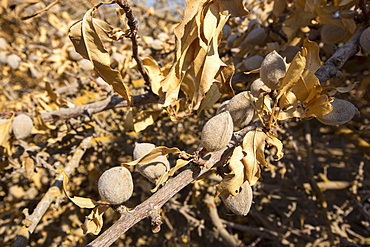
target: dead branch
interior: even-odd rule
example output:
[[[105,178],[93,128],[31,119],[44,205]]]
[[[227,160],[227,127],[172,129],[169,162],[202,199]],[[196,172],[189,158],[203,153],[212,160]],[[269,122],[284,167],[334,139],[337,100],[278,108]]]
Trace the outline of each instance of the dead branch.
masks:
[[[126,0],[115,0],[117,1],[112,1],[118,4],[126,13],[126,16],[128,20],[128,25],[130,28],[130,32],[128,36],[131,40],[132,44],[133,57],[135,60],[137,64],[139,72],[140,72],[144,79],[147,85],[151,85],[151,79],[144,66],[138,54],[138,43],[137,34],[138,28],[137,21],[134,16],[131,8],[129,4]]]
[[[87,245],[89,247],[100,246],[109,246],[119,238],[124,233],[141,220],[150,216],[152,210],[158,210],[170,199],[181,190],[193,181],[200,177],[211,169],[211,168],[223,163],[231,154],[234,147],[240,144],[245,134],[249,131],[253,130],[256,126],[249,126],[234,134],[234,137],[226,148],[209,154],[199,159],[175,177],[171,179],[159,190],[145,201],[140,204],[132,210],[121,215],[120,219],[93,241]]]
[[[366,25],[357,31],[348,41],[348,42],[339,48],[325,63],[325,64],[318,69],[315,74],[319,80],[321,84],[333,77],[341,77],[341,72],[340,70],[347,60],[351,57],[356,54],[358,50],[359,40],[362,33],[366,28]]]
[[[56,0],[43,9],[34,13],[34,14],[26,16],[21,18],[22,20],[26,20],[32,18],[36,16],[44,13],[50,9],[60,1],[61,0]]]
[[[42,118],[44,122],[49,122],[56,121],[62,119],[67,119],[77,117],[82,115],[86,115],[90,116],[97,113],[111,109],[121,107],[127,107],[128,105],[126,99],[116,96],[111,96],[106,99],[101,101],[72,108],[66,108],[54,111],[46,112],[42,112]],[[144,94],[133,96],[134,105],[136,106],[143,105],[156,102],[157,99],[155,95],[151,93]]]
[[[204,199],[204,201],[207,205],[209,210],[209,215],[211,219],[214,226],[215,226],[223,240],[226,242],[227,246],[232,246],[230,247],[237,246],[242,246],[237,242],[241,242],[240,241],[228,232],[223,225],[223,224],[218,214],[217,207],[214,200],[215,196],[215,188],[213,187],[209,187],[207,191],[207,193]]]
[[[55,180],[51,186],[36,207],[31,215],[27,217],[12,247],[22,247],[27,246],[30,236],[34,231],[36,227],[47,210],[56,197],[60,196],[62,194],[63,176],[61,173]],[[65,167],[64,171],[67,175],[71,175],[78,166],[81,159],[89,145],[92,139],[92,135],[83,140],[79,146],[71,159]]]

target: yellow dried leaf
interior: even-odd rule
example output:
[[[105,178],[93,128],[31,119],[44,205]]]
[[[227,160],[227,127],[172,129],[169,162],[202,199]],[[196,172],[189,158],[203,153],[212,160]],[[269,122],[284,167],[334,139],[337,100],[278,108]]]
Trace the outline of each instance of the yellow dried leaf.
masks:
[[[245,179],[245,175],[244,168],[242,161],[241,161],[245,155],[241,146],[237,146],[234,150],[232,155],[230,159],[230,162],[228,166],[231,171],[229,174],[227,174],[217,186],[217,195],[222,194],[230,194],[235,195],[239,193],[240,186],[244,183]]]
[[[95,69],[103,79],[113,87],[113,89],[126,99],[130,106],[133,102],[132,95],[127,85],[123,83],[123,79],[119,71],[115,70],[110,67],[110,57],[108,52],[105,48],[98,34],[105,36],[105,38],[112,37],[111,33],[111,29],[108,24],[105,24],[101,21],[96,21],[93,17],[96,8],[92,8],[84,14],[83,20],[77,23],[71,27],[69,34],[70,39],[75,47],[76,51],[84,57],[89,59],[93,64]]]
[[[83,231],[84,234],[93,233],[94,235],[98,235],[100,232],[102,228],[103,224],[103,217],[102,217],[106,210],[107,211],[110,207],[107,205],[99,205],[98,207],[94,208],[90,214],[85,218],[85,221],[81,227]]]
[[[251,131],[246,134],[243,140],[242,147],[243,151],[246,153],[242,160],[244,166],[246,181],[247,179],[252,187],[260,177],[260,165],[266,166],[267,165],[264,154],[266,135],[262,130],[258,129]]]
[[[232,95],[233,93],[230,84],[230,79],[233,73],[233,69],[223,63],[218,54],[218,48],[219,40],[222,29],[230,15],[244,15],[248,12],[244,7],[243,1],[239,0],[223,1],[213,1],[200,0],[196,1],[188,1],[183,20],[174,30],[177,41],[176,61],[169,73],[161,83],[161,93],[163,93],[161,101],[165,107],[173,105],[178,99],[181,89],[188,98],[186,109],[193,110],[199,109],[201,102],[213,84],[218,75],[220,92],[226,91]],[[193,83],[183,87],[184,81],[188,73],[194,73]]]
[[[315,42],[309,41],[308,38],[306,38],[303,43],[304,47],[307,49],[306,62],[306,68],[310,70],[311,72],[315,73],[321,66],[321,60],[319,55],[319,51],[320,49],[317,43]]]
[[[95,208],[95,207],[100,204],[90,198],[78,197],[70,197],[67,191],[67,186],[69,179],[67,174],[62,170],[63,180],[63,190],[66,196],[74,203],[79,207],[82,208]]]
[[[283,145],[281,141],[276,137],[270,133],[269,132],[265,134],[267,135],[266,141],[268,144],[273,146],[277,149],[276,154],[275,154],[277,158],[275,159],[276,161],[281,159],[283,156],[284,155],[283,150]]]
[[[8,149],[10,146],[9,139],[10,141],[10,135],[12,127],[12,123],[14,116],[12,116],[12,118],[7,120],[4,122],[0,124],[0,146],[5,147],[3,148]]]
[[[306,64],[306,57],[302,56],[300,52],[298,52],[290,64],[285,76],[284,77],[280,79],[280,89],[277,98],[278,99],[285,93],[294,86],[294,84],[298,81],[302,74]]]
[[[321,86],[319,81],[317,77],[310,70],[306,69],[305,69],[302,74],[302,75],[297,83],[292,87],[292,91],[296,96],[298,100],[305,104],[307,103],[316,97],[316,95],[320,93],[321,91]]]
[[[133,166],[139,164],[145,164],[150,162],[154,159],[160,156],[164,156],[170,153],[181,153],[182,151],[175,147],[176,148],[170,148],[163,146],[159,146],[155,148],[150,152],[139,159],[135,160],[131,162],[126,163],[122,163],[123,166]]]
[[[159,95],[160,95],[160,84],[164,77],[158,64],[152,57],[147,57],[142,60],[144,67],[147,71],[151,80],[151,89],[154,94]]]
[[[327,114],[332,111],[333,108],[331,104],[329,103],[333,100],[327,95],[323,94],[324,95],[318,95],[312,100],[307,104],[306,108],[306,112],[305,116],[306,118],[313,117],[321,117]]]
[[[75,196],[71,197],[69,197],[70,200],[79,207],[82,208],[95,208],[96,204],[97,206],[98,204],[95,200],[88,198],[81,197]]]
[[[154,193],[158,190],[158,188],[168,180],[168,178],[174,175],[176,171],[177,171],[191,162],[193,161],[191,160],[187,160],[179,159],[176,161],[176,165],[173,167],[168,171],[163,174],[160,178],[156,180],[156,184],[155,188],[151,189],[151,192]]]
[[[145,129],[149,126],[152,125],[159,116],[161,114],[162,110],[150,110],[146,111],[142,111],[137,115],[133,118],[133,124],[134,130],[135,132],[139,132]]]

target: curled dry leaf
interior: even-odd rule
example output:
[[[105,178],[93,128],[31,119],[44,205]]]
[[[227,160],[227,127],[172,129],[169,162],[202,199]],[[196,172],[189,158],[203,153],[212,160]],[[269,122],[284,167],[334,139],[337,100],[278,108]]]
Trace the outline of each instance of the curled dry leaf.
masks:
[[[111,207],[107,205],[100,205],[95,208],[92,211],[85,219],[85,221],[81,227],[83,231],[84,234],[93,233],[91,234],[97,235],[99,234],[103,226],[103,214]]]
[[[197,110],[206,94],[210,89],[216,77],[221,76],[218,85],[220,89],[224,87],[228,89],[231,93],[230,82],[227,78],[232,78],[229,74],[234,72],[220,59],[218,52],[218,44],[220,35],[225,24],[230,16],[242,16],[249,13],[244,6],[244,1],[239,0],[221,1],[212,1],[198,0],[196,1],[188,1],[183,20],[174,30],[177,42],[176,60],[173,66],[161,84],[161,100],[165,106],[170,106],[178,100],[181,89],[190,99],[190,104],[189,108]],[[183,87],[184,81],[188,74],[193,74],[196,78],[191,83],[196,85]],[[197,87],[197,94],[192,90]]]
[[[244,167],[245,176],[251,186],[256,183],[260,176],[260,165],[266,166],[267,165],[264,154],[265,145],[265,141],[267,136],[262,130],[258,129],[251,131],[246,134],[243,140],[242,147],[243,152],[247,154],[242,158],[242,162]]]
[[[105,22],[97,19],[93,17],[96,10],[95,7],[87,11],[82,20],[72,26],[69,31],[69,36],[77,52],[85,58],[90,60],[93,64],[95,69],[104,80],[113,87],[113,89],[126,99],[131,106],[132,102],[132,95],[127,85],[123,83],[123,79],[120,72],[111,68],[110,65],[110,57],[108,52],[105,48],[101,39],[101,37],[109,41],[117,40],[123,37],[124,31],[118,31]]]
[[[240,188],[244,182],[245,180],[245,176],[244,167],[242,161],[241,161],[245,154],[244,154],[241,146],[237,146],[233,151],[233,154],[231,155],[229,164],[228,166],[230,170],[230,174],[229,172],[216,187],[217,191],[216,195],[224,194],[238,195]]]

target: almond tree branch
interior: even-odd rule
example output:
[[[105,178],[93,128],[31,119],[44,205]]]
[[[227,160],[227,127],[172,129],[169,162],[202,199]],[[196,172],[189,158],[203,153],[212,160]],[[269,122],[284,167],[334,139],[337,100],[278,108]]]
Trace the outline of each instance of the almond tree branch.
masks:
[[[61,189],[63,184],[63,176],[61,173],[55,180],[51,186],[35,208],[32,214],[27,217],[26,218],[22,227],[12,247],[23,247],[27,246],[30,236],[34,231],[36,227],[47,210],[56,197],[60,196],[62,193]],[[92,139],[92,135],[83,140],[79,146],[71,159],[65,167],[64,171],[67,175],[71,175],[78,166],[81,159],[89,145]]]
[[[101,112],[107,110],[120,107],[127,107],[128,105],[126,99],[116,96],[111,96],[104,100],[97,102],[71,108],[64,108],[59,110],[47,112],[42,112],[42,118],[44,122],[50,122],[62,119],[67,119],[77,117],[85,114],[90,115]],[[139,95],[133,96],[134,105],[136,106],[143,105],[156,102],[157,98],[154,94],[150,93],[146,93]]]
[[[151,85],[151,79],[149,75],[145,69],[141,59],[140,58],[138,54],[138,45],[137,34],[138,28],[137,21],[134,16],[131,8],[127,0],[116,0],[112,2],[114,2],[118,4],[126,13],[126,16],[128,20],[128,24],[130,28],[130,33],[127,37],[131,39],[132,45],[133,57],[135,60],[137,64],[139,72],[140,72],[144,79],[147,85]]]
[[[340,47],[325,63],[325,64],[318,69],[315,74],[319,80],[321,84],[333,77],[341,77],[341,72],[340,70],[347,60],[351,57],[356,54],[358,50],[359,40],[362,33],[366,28],[366,26],[363,26],[349,39],[347,43]]]
[[[226,148],[209,154],[204,157],[197,160],[185,170],[180,173],[176,176],[168,181],[163,187],[145,201],[140,204],[132,210],[121,215],[120,219],[93,241],[86,246],[90,247],[98,247],[109,246],[134,225],[143,219],[149,216],[152,210],[158,210],[170,199],[181,190],[193,181],[200,177],[207,172],[213,167],[223,164],[225,161],[231,154],[235,146],[239,145],[247,132],[255,129],[255,126],[249,126],[234,134],[234,138],[230,142]]]

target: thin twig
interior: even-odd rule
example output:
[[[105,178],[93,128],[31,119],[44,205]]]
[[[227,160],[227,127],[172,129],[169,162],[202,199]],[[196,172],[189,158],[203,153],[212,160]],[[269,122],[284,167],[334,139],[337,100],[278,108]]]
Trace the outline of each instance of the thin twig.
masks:
[[[73,118],[83,115],[91,115],[107,110],[120,107],[128,107],[127,100],[121,97],[115,96],[111,96],[106,99],[101,101],[72,108],[66,108],[54,111],[46,112],[42,112],[42,118],[44,122],[50,122],[62,119],[66,119]],[[144,94],[133,96],[134,105],[136,106],[143,105],[156,102],[157,100],[156,96],[151,93]]]
[[[20,18],[23,20],[26,20],[32,18],[45,12],[52,8],[53,6],[57,4],[60,0],[55,0],[54,2],[48,5],[48,6],[41,10],[34,13],[34,14]]]
[[[130,33],[127,37],[131,39],[132,45],[133,57],[137,63],[138,69],[141,74],[147,85],[151,85],[151,79],[143,64],[141,59],[138,54],[138,42],[137,35],[138,27],[137,23],[138,23],[133,14],[133,12],[127,0],[117,0],[113,2],[115,2],[126,12],[126,16],[128,20],[128,25],[130,28]]]
[[[333,77],[341,77],[341,72],[340,70],[347,60],[351,57],[356,54],[358,50],[359,40],[362,33],[365,30],[366,26],[363,26],[349,39],[347,43],[342,46],[326,61],[324,65],[317,70],[315,74],[319,80],[321,84],[322,84],[328,80]]]
[[[63,176],[61,173],[55,180],[51,186],[36,207],[31,215],[27,217],[12,247],[22,247],[27,246],[30,236],[34,231],[36,227],[47,210],[56,197],[60,196],[62,194],[61,190],[63,182]],[[92,139],[92,135],[83,140],[77,149],[72,158],[65,167],[64,171],[67,175],[71,175],[78,166],[81,159],[89,145]]]

